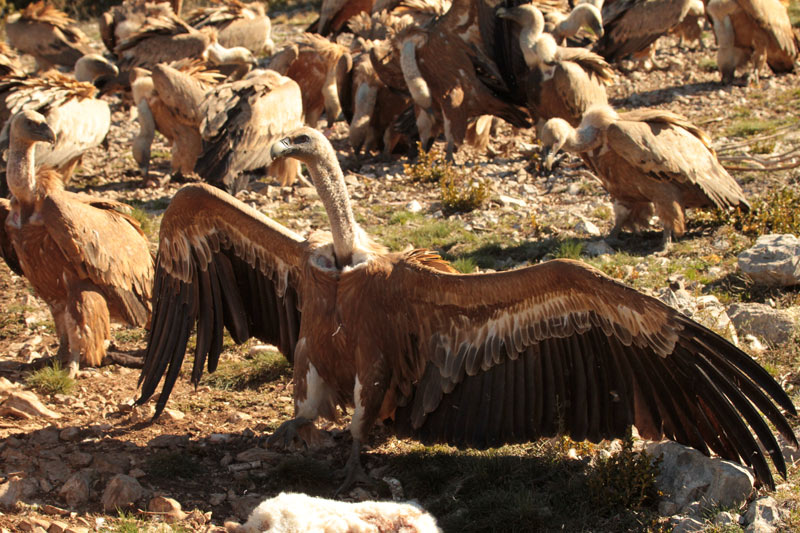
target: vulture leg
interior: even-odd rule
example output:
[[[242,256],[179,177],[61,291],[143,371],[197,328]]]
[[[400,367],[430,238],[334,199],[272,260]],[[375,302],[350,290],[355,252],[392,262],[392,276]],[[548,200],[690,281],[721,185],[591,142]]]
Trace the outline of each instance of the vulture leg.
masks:
[[[134,139],[132,148],[133,156],[141,172],[143,179],[147,179],[149,172],[149,168],[151,152],[151,146],[155,136],[155,121],[146,99],[142,99],[137,106],[138,111],[137,118],[140,127],[139,131]]]
[[[69,353],[69,337],[66,323],[65,310],[63,307],[56,308],[51,306],[51,312],[53,317],[57,336],[59,340],[59,347],[56,356],[57,360],[62,362],[67,360]]]
[[[368,476],[364,470],[360,459],[361,447],[361,441],[354,437],[350,455],[344,469],[345,478],[343,482],[337,489],[334,495],[335,498],[341,493],[347,490],[357,483],[367,484],[371,486],[375,484],[373,479]]]
[[[283,423],[278,427],[272,435],[268,438],[267,443],[270,446],[279,445],[285,449],[291,448],[295,442],[305,442],[301,435],[300,430],[309,425],[313,425],[313,420],[298,416]]]
[[[71,377],[75,376],[81,362],[88,366],[100,366],[106,353],[105,341],[110,335],[110,318],[106,302],[102,294],[94,287],[81,282],[78,286],[72,286],[69,291],[70,295],[65,314],[65,321],[69,342],[69,351],[65,363]]]

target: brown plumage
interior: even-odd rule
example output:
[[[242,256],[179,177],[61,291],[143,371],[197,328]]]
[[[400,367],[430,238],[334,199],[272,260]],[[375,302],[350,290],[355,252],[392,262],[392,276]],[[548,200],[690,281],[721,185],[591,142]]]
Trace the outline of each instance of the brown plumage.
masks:
[[[290,185],[299,175],[299,165],[294,161],[281,161],[273,163],[269,153],[261,147],[270,145],[288,132],[302,125],[302,100],[299,86],[295,81],[270,70],[256,71],[241,81],[219,85],[207,96],[200,111],[202,117],[201,132],[203,139],[202,151],[195,166],[195,172],[206,181],[234,194],[248,185],[250,177],[248,172],[266,168],[268,175],[279,179],[282,185]]]
[[[296,81],[302,91],[304,123],[315,128],[321,115],[325,112],[329,127],[337,120],[342,111],[342,105],[339,98],[340,86],[349,81],[347,77],[352,65],[352,59],[347,48],[315,34],[304,33],[296,41],[287,45],[274,55],[269,64],[269,68]]]
[[[75,25],[75,21],[71,19],[63,12],[47,4],[44,0],[30,4],[19,13],[9,17],[6,23],[6,32],[8,43],[21,52],[33,56],[37,63],[37,70],[42,71],[57,65],[72,68],[77,60],[84,55],[92,52],[88,39]]]
[[[48,167],[56,168],[62,177],[68,181],[84,152],[100,145],[108,133],[111,121],[110,108],[106,102],[96,97],[97,91],[91,83],[79,81],[52,70],[40,77],[26,75],[18,76],[10,75],[0,78],[0,120],[4,125],[0,137],[0,151],[8,147],[9,117],[22,110],[32,110],[43,114],[56,135],[55,144],[38,144],[35,149],[35,168]],[[0,171],[0,191],[6,187]],[[91,55],[85,59],[94,66]],[[90,78],[93,71],[91,67],[87,71]],[[77,65],[81,64],[83,57]]]
[[[371,13],[376,0],[323,0],[321,6],[319,18],[308,27],[306,31],[317,33],[324,36],[333,36],[337,35],[346,29],[348,21],[355,16],[361,13]]]
[[[793,71],[800,44],[791,24],[786,8],[779,0],[710,0],[705,8],[711,18],[718,44],[718,52],[717,63],[724,83],[730,83],[733,79],[736,69],[752,61],[756,82],[761,71],[768,65],[775,73],[784,73]]]
[[[684,209],[694,207],[741,208],[746,210],[750,207],[739,185],[718,161],[707,136],[683,117],[667,111],[651,109],[643,109],[617,115],[609,106],[596,106],[588,110],[577,130],[561,119],[551,119],[545,126],[541,138],[546,153],[546,165],[551,166],[554,155],[561,149],[582,154],[584,159],[601,181],[615,202],[616,220],[610,236],[613,240],[622,228],[631,224],[636,225],[646,221],[654,208],[664,227],[664,247],[668,246],[673,235],[679,237],[685,232]]]
[[[210,25],[218,29],[218,42],[223,46],[229,48],[242,46],[256,54],[272,55],[274,51],[274,43],[271,37],[271,22],[266,13],[264,5],[259,2],[245,3],[238,0],[217,0],[213,6],[195,9],[186,18],[188,24],[199,29]]]
[[[446,14],[422,28],[410,27],[400,32],[396,37],[400,51],[400,61],[405,81],[418,108],[417,123],[421,140],[427,149],[433,141],[429,125],[437,122],[440,116],[447,143],[447,157],[451,159],[454,151],[463,143],[469,119],[488,114],[501,118],[518,127],[529,127],[526,112],[508,101],[507,95],[501,95],[502,87],[497,65],[491,60],[482,35],[483,17],[493,18],[487,6],[467,0],[455,0]]]
[[[558,260],[512,271],[487,274],[458,274],[434,252],[421,249],[389,254],[369,239],[355,221],[334,150],[321,133],[305,127],[272,146],[272,157],[296,157],[306,164],[328,214],[333,235],[314,234],[306,240],[237,200],[206,186],[191,185],[178,192],[165,214],[161,226],[153,322],[141,378],[141,404],[151,397],[162,377],[167,375],[155,409],[160,413],[178,376],[191,330],[198,327],[192,381],[198,383],[207,360],[211,372],[217,367],[225,327],[237,343],[254,336],[276,345],[294,365],[295,418],[283,424],[269,440],[287,442],[320,417],[336,419],[339,404],[355,407],[350,428],[354,441],[343,488],[365,475],[360,464],[360,448],[377,420],[392,419],[396,433],[434,442],[481,448],[563,434],[593,441],[624,436],[632,424],[645,439],[667,438],[753,466],[759,482],[774,486],[764,449],[784,477],[785,466],[779,445],[755,405],[792,444],[797,440],[779,407],[794,415],[792,401],[768,373],[741,350],[668,306],[623,285],[581,262]]]
[[[610,62],[616,62],[633,55],[640,59],[649,57],[653,61],[654,50],[650,47],[657,39],[668,33],[682,22],[689,12],[692,0],[616,0],[603,5],[602,13],[604,36],[595,43],[594,51]]]
[[[79,363],[91,366],[99,366],[106,352],[105,343],[110,336],[109,319],[142,327],[149,321],[153,273],[153,260],[145,237],[135,220],[122,212],[125,206],[120,203],[65,191],[60,176],[51,170],[33,171],[32,160],[36,142],[55,142],[55,135],[43,116],[33,111],[24,111],[15,115],[11,121],[7,179],[12,194],[11,209],[4,221],[4,227],[12,244],[22,270],[37,294],[51,309],[60,343],[58,355],[74,375]]]
[[[196,162],[202,151],[201,123],[204,117],[201,113],[201,107],[207,95],[222,77],[218,72],[206,70],[202,62],[186,60],[169,65],[159,64],[154,67],[152,72],[137,67],[130,78],[134,103],[138,110],[139,131],[133,142],[133,156],[146,180],[148,174],[151,145],[157,130],[171,143],[171,166],[174,178],[182,176],[187,177],[193,173]]]
[[[613,72],[608,64],[598,55],[583,48],[567,48],[558,46],[552,36],[543,32],[544,18],[541,12],[532,5],[529,4],[509,9],[500,8],[497,12],[498,17],[512,20],[521,26],[519,44],[529,70],[528,74],[524,79],[527,97],[527,105],[532,117],[542,123],[551,118],[562,118],[574,126],[579,124],[585,111],[594,104],[608,104],[605,86],[613,83]]]
[[[170,4],[165,2],[153,2],[146,0],[125,0],[119,5],[113,6],[100,17],[99,28],[101,39],[110,53],[114,54],[117,45],[140,30],[146,23],[148,18],[168,17],[175,12]]]
[[[24,76],[25,72],[20,61],[19,56],[15,50],[10,47],[4,42],[0,41],[0,77],[9,75],[20,76]]]

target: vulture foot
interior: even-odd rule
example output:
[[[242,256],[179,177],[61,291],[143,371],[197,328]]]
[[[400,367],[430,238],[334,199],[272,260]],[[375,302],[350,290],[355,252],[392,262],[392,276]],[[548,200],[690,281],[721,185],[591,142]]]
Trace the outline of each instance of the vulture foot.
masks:
[[[107,365],[112,364],[116,364],[131,368],[142,368],[144,364],[144,350],[139,350],[134,354],[130,354],[116,351],[108,350],[103,363]]]
[[[268,438],[267,442],[268,446],[279,446],[285,449],[290,449],[297,443],[302,443],[302,445],[308,447],[309,442],[301,433],[308,425],[313,426],[312,420],[301,417],[296,417],[281,424],[272,435]],[[306,433],[304,430],[302,433]]]
[[[375,482],[364,470],[360,458],[360,451],[361,445],[359,440],[354,439],[351,453],[343,470],[345,479],[335,492],[333,497],[337,497],[342,493],[348,490],[358,483],[373,487],[375,486]]]

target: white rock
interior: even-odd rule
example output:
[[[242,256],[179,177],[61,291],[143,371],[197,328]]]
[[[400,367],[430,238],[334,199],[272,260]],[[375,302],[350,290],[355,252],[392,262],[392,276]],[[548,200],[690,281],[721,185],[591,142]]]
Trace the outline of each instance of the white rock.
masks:
[[[750,471],[740,465],[719,459],[707,457],[695,449],[670,441],[664,441],[659,443],[652,443],[647,446],[647,452],[656,457],[663,456],[658,477],[659,489],[667,496],[667,500],[675,503],[679,511],[686,509],[694,502],[699,501],[705,509],[715,506],[732,506],[745,500],[752,490],[754,479]]]
[[[687,517],[677,522],[672,530],[672,533],[690,533],[701,532],[704,528],[704,524],[700,520],[691,517]]]
[[[584,243],[583,251],[589,256],[594,257],[606,255],[611,255],[615,253],[615,250],[604,240],[600,240],[598,241],[593,241]]]
[[[749,525],[745,528],[746,533],[770,533],[777,531],[777,527],[781,522],[781,514],[776,500],[770,496],[765,496],[754,501],[749,505],[744,517],[744,522]]]
[[[794,307],[781,310],[774,309],[767,305],[759,303],[737,303],[729,306],[727,312],[740,334],[750,334],[758,336],[770,344],[777,345],[785,344],[792,339],[800,321],[800,308]]]
[[[161,496],[154,496],[148,504],[148,511],[159,514],[164,517],[165,521],[169,523],[175,522],[184,519],[187,515],[182,511],[180,503],[174,499]]]
[[[413,213],[417,213],[421,211],[422,211],[423,207],[420,203],[420,202],[416,200],[413,200],[406,204],[405,209],[410,212]]]
[[[103,509],[107,512],[126,508],[132,505],[143,496],[144,490],[136,478],[122,474],[118,474],[109,482],[104,491],[102,498]]]
[[[594,223],[590,221],[585,219],[581,219],[575,226],[574,228],[576,232],[583,233],[593,237],[600,237],[601,233],[598,227]]]
[[[760,236],[753,247],[741,253],[738,257],[739,268],[756,282],[770,286],[790,286],[800,283],[800,239],[790,234],[771,234]]]
[[[159,422],[177,421],[182,420],[186,417],[185,413],[175,409],[165,408],[159,418]]]
[[[724,511],[719,513],[715,516],[713,521],[714,525],[721,526],[735,526],[739,524],[740,515],[730,512]]]
[[[505,195],[500,194],[498,197],[499,202],[504,206],[509,207],[515,207],[524,208],[528,206],[525,201],[521,199],[515,198]]]
[[[738,346],[739,342],[737,331],[732,320],[728,315],[725,308],[714,295],[704,295],[696,298],[683,288],[666,287],[659,292],[659,299],[689,317],[726,338]]]
[[[18,391],[10,394],[0,407],[0,413],[7,413],[13,416],[20,417],[19,413],[23,413],[22,418],[29,418],[43,417],[55,419],[60,419],[61,415],[49,409],[41,402],[36,394],[30,391]]]

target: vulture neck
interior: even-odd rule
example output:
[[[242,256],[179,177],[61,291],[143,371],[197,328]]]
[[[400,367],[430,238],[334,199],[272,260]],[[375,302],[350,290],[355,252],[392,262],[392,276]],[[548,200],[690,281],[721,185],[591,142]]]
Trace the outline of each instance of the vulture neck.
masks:
[[[587,125],[577,129],[572,129],[565,141],[563,146],[563,150],[575,153],[581,153],[589,151],[598,147],[601,141],[601,132],[597,127]]]
[[[34,161],[34,156],[35,142],[24,139],[22,140],[15,140],[10,143],[6,176],[9,190],[18,201],[22,204],[32,205],[34,203],[36,194],[36,177]]]
[[[359,237],[363,232],[358,225],[355,220],[347,191],[343,173],[332,150],[328,153],[319,157],[313,164],[307,165],[317,191],[329,217],[333,238],[334,252],[338,268],[342,268],[351,264],[358,244]]]
[[[520,45],[526,65],[530,68],[535,68],[541,62],[541,58],[537,55],[536,47],[537,43],[542,36],[544,25],[542,17],[534,17],[533,21],[529,24],[522,27],[519,36]]]

